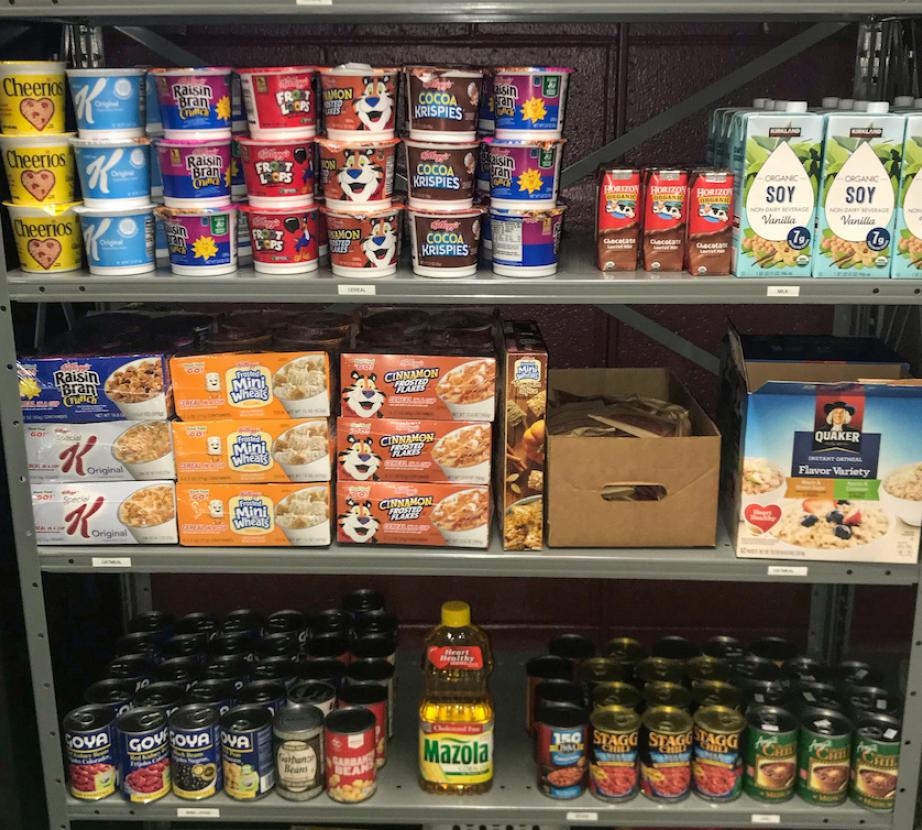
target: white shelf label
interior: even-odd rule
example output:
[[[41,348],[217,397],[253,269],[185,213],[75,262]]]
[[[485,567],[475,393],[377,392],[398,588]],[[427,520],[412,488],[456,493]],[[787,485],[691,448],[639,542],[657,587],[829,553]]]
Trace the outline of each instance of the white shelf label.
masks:
[[[131,557],[92,557],[92,567],[97,568],[130,568],[132,563]]]
[[[376,286],[372,285],[340,285],[338,288],[338,295],[357,296],[374,296],[376,293]]]
[[[220,818],[220,809],[211,807],[179,807],[176,814],[178,818]]]
[[[767,576],[798,577],[806,577],[809,573],[809,566],[768,566],[767,571]]]
[[[751,814],[751,824],[764,824],[781,825],[781,814]]]
[[[593,822],[598,821],[598,813],[594,811],[570,811],[566,813],[566,820],[569,821]]]
[[[767,286],[767,297],[798,297],[800,294],[800,286]]]
[[[298,6],[333,6],[333,0],[295,0],[295,4]]]

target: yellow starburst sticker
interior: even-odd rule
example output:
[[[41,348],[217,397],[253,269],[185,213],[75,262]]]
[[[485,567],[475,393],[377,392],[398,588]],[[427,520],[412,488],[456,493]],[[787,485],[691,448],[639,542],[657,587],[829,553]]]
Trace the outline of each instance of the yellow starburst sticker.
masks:
[[[19,382],[19,394],[22,399],[31,400],[40,396],[41,390],[37,382],[34,378],[22,378]]]
[[[546,118],[548,114],[543,99],[532,97],[523,102],[521,109],[523,119],[535,123]]]
[[[233,176],[233,171],[231,167],[228,167],[225,171],[224,177],[225,181],[225,185],[230,189]]]
[[[540,190],[543,183],[541,175],[537,169],[531,168],[519,175],[517,179],[517,183],[520,190],[525,192],[532,193]]]
[[[231,104],[228,96],[223,96],[216,102],[215,107],[216,114],[219,119],[229,121],[231,117]]]
[[[207,260],[216,256],[218,252],[218,248],[212,236],[202,236],[196,240],[193,246],[193,253],[196,258],[201,258]]]

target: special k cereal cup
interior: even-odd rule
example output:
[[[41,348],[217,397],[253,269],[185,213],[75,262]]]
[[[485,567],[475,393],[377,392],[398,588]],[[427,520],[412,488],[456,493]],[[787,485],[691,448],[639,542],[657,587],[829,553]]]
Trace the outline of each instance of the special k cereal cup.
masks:
[[[395,67],[383,68],[373,68],[366,64],[351,63],[333,68],[320,68],[325,130],[330,138],[340,140],[362,140],[394,137],[397,103],[397,79],[399,70]]]
[[[390,205],[393,190],[396,149],[399,139],[394,138],[374,141],[344,142],[320,138],[316,140],[319,147],[319,168],[321,189],[328,208],[373,211]]]
[[[1,61],[0,66],[0,132],[7,135],[27,135],[60,133],[64,131],[66,82],[64,62],[40,61]]]
[[[315,66],[287,66],[263,68],[240,68],[235,70],[240,77],[250,134],[257,139],[306,138],[317,134],[317,104],[314,90]]]
[[[3,202],[9,211],[22,270],[28,273],[44,274],[71,271],[80,269],[82,257],[82,240],[78,217],[74,210],[77,202],[43,205],[18,205],[11,202]]]
[[[371,278],[388,276],[396,273],[401,237],[399,223],[402,205],[396,204],[373,213],[362,213],[336,210],[328,208],[322,209],[326,219],[332,271],[335,276]]]
[[[3,154],[3,161],[10,189],[12,202],[16,204],[59,204],[71,202],[75,197],[74,181],[75,167],[73,150],[69,140],[75,133],[63,133],[55,135],[22,135],[0,136],[0,150]]]

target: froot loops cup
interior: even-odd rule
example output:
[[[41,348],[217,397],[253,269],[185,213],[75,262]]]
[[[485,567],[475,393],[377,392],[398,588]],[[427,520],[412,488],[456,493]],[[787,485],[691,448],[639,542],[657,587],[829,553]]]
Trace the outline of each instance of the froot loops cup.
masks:
[[[12,202],[16,204],[54,204],[71,202],[75,199],[74,182],[74,156],[70,141],[75,133],[65,133],[57,135],[35,136],[0,136],[0,148],[9,185]]]
[[[153,204],[143,206],[124,208],[96,208],[77,206],[74,211],[80,216],[84,246],[91,274],[106,276],[136,275],[149,272],[155,269],[154,229]]]
[[[288,207],[312,203],[314,188],[313,151],[313,138],[298,139],[286,138],[267,140],[240,137],[238,141],[240,148],[240,160],[245,180],[248,198],[251,205],[265,207]]]
[[[405,139],[403,143],[406,149],[407,165],[408,203],[411,208],[436,208],[451,210],[471,207],[473,203],[474,184],[479,150],[479,142],[443,144]]]
[[[237,267],[237,246],[236,241],[237,207],[228,205],[220,208],[187,209],[159,207],[153,212],[163,221],[169,250],[171,269],[175,275],[190,276],[218,275],[234,272]]]
[[[482,208],[476,208],[451,212],[441,212],[409,209],[408,214],[411,240],[414,273],[425,277],[446,278],[469,277],[477,273],[478,253],[481,230]]]
[[[511,277],[541,277],[556,274],[558,266],[559,243],[564,205],[541,211],[511,211],[491,209],[491,229],[493,270],[496,275]]]
[[[564,140],[558,139],[539,141],[517,141],[486,138],[483,142],[488,145],[490,157],[490,195],[493,206],[501,209],[526,210],[550,208],[556,205],[559,183],[559,171]]]
[[[169,207],[215,207],[223,205],[230,201],[231,167],[230,137],[223,139],[196,141],[161,139],[155,142],[163,188],[164,204]]]
[[[205,67],[200,68],[157,68],[150,70],[156,83],[158,101],[165,138],[192,140],[230,138],[232,117],[230,67]]]
[[[370,278],[384,277],[396,273],[400,244],[399,218],[404,206],[398,203],[377,211],[363,213],[324,208],[332,270],[335,276]]]
[[[397,68],[373,68],[366,64],[351,63],[333,68],[320,68],[324,121],[327,136],[332,139],[350,141],[390,138],[394,137],[397,103]]]
[[[287,66],[266,68],[241,68],[235,70],[240,77],[250,134],[257,139],[300,138],[313,137],[317,132],[317,108],[314,85],[317,70],[311,66]]]
[[[103,137],[108,139],[138,137],[145,134],[145,119],[146,73],[144,69],[128,68],[83,68],[66,70],[79,132],[81,138]]]
[[[0,66],[0,132],[6,135],[26,135],[62,133],[65,125],[65,63],[49,61],[1,61]]]
[[[327,207],[339,209],[368,210],[374,211],[389,206],[392,196],[395,165],[395,149],[400,140],[395,138],[377,141],[345,142],[319,138],[320,180]]]
[[[79,203],[71,203],[51,205],[18,205],[11,202],[3,202],[9,212],[22,270],[28,273],[45,274],[77,270],[81,265],[82,246],[79,222],[74,209]]]
[[[561,137],[562,133],[568,81],[573,69],[561,67],[502,67],[495,70],[493,89],[495,133],[497,138],[510,139],[549,139]]]
[[[319,256],[318,235],[318,221],[319,211],[316,206],[288,208],[276,208],[241,205],[239,209],[247,215],[252,250],[254,270],[259,273],[276,274],[292,274],[307,273],[317,269]]]
[[[144,137],[104,140],[76,138],[71,140],[76,156],[76,163],[85,205],[89,207],[133,207],[144,206],[150,202],[150,140]]]
[[[471,142],[476,138],[483,71],[478,68],[455,68],[424,66],[410,66],[405,69],[408,85],[408,122],[411,139],[449,143],[456,142]]]

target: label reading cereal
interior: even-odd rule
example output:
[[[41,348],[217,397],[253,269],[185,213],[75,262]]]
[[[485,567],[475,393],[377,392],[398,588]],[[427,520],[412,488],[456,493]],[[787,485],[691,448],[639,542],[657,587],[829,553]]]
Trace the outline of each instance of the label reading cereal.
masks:
[[[483,723],[453,723],[447,722],[431,723],[421,720],[419,738],[419,759],[422,778],[425,782],[456,785],[463,784],[478,784],[491,780],[493,776],[493,732],[494,724],[492,720]]]

